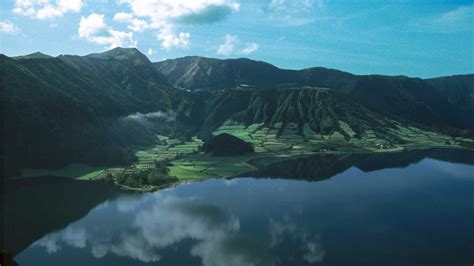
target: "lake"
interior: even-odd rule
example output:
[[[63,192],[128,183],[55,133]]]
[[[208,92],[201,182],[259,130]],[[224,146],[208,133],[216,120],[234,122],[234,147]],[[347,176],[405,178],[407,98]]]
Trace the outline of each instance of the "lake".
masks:
[[[184,184],[151,193],[124,193],[99,182],[52,180],[42,186],[43,192],[31,193],[39,187],[29,183],[16,185],[6,198],[24,202],[10,211],[10,239],[21,235],[21,240],[10,244],[16,248],[15,260],[21,265],[202,265],[208,266],[237,265],[470,265],[474,262],[474,153],[464,151],[426,150],[391,154],[353,155],[318,155],[288,160],[269,158],[253,162],[260,170],[231,179],[214,179]]]

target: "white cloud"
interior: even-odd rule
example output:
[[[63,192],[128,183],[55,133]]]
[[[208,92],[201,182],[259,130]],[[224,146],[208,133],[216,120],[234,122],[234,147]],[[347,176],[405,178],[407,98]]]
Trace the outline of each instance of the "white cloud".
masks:
[[[161,43],[162,47],[166,49],[175,48],[188,48],[189,46],[190,38],[190,34],[186,32],[181,32],[178,34],[173,33],[173,32],[170,27],[165,27],[156,33],[156,37]]]
[[[142,31],[146,29],[152,29],[156,30],[155,34],[164,49],[179,48],[185,48],[189,47],[190,41],[190,35],[188,32],[176,31],[174,30],[182,25],[212,23],[223,19],[233,12],[239,11],[240,4],[233,0],[195,0],[191,1],[187,0],[119,0],[120,3],[130,6],[130,13],[118,13],[116,20],[129,23],[128,28],[134,31]]]
[[[16,0],[13,11],[15,13],[21,15],[39,19],[47,19],[56,17],[61,16],[67,13],[71,12],[76,13],[80,11],[84,4],[83,0],[54,0],[56,1],[48,0]]]
[[[465,7],[460,7],[456,9],[445,13],[440,16],[439,18],[435,19],[435,22],[441,25],[463,25],[466,23],[470,23],[471,28],[473,25],[473,20],[472,20],[474,13],[474,6],[463,6]]]
[[[123,23],[127,23],[129,24],[127,28],[135,32],[141,32],[150,27],[150,25],[144,20],[139,19],[135,18],[132,14],[128,13],[120,12],[121,13],[116,13],[113,18],[113,20],[119,22]]]
[[[227,0],[195,0],[191,1],[187,0],[121,0],[121,2],[130,5],[132,12],[135,16],[149,18],[154,22],[158,24],[168,24],[173,22],[178,23],[187,23],[198,24],[217,21],[218,20],[223,19],[222,13],[227,14],[230,12],[234,12],[239,10],[240,4],[236,2]]]
[[[226,56],[228,56],[232,54],[234,50],[234,47],[238,41],[238,40],[237,36],[233,35],[226,34],[224,43],[218,46],[217,53],[218,54]]]
[[[11,34],[17,33],[21,30],[9,20],[2,20],[4,21],[0,21],[0,32]]]
[[[285,26],[301,26],[312,23],[316,20],[314,18],[310,13],[315,6],[320,9],[324,7],[326,1],[322,0],[296,0],[290,1],[286,0],[272,0],[269,5],[264,8],[264,11],[269,15],[269,19],[274,23],[278,25]]]
[[[409,24],[411,30],[418,32],[429,32],[450,33],[467,31],[472,30],[474,23],[474,6],[462,6],[450,11],[448,11],[439,15],[425,18],[419,20],[413,21]]]
[[[247,43],[246,47],[242,49],[241,53],[245,55],[251,54],[252,53],[256,51],[257,49],[258,51],[259,45],[253,42],[249,43]]]
[[[286,0],[272,0],[267,8],[268,11],[274,12],[278,11],[295,13],[302,12],[308,12],[309,8],[313,8],[314,4],[315,1],[311,0],[294,0],[290,1]],[[324,5],[324,1],[322,0],[318,0],[316,4],[318,7],[322,7]]]
[[[147,55],[150,56],[157,54],[156,53],[156,51],[154,49],[150,48],[149,48],[147,52]]]
[[[93,13],[86,17],[81,17],[78,33],[80,38],[88,38],[102,30],[106,28],[106,25],[104,21],[104,15],[97,14]]]
[[[113,20],[119,22],[129,22],[135,17],[132,14],[123,12],[119,12],[114,15]]]
[[[239,54],[248,55],[258,50],[259,46],[258,44],[253,42],[249,42],[244,46],[242,46],[241,42],[237,36],[235,35],[226,34],[224,40],[225,38],[224,43],[220,44],[217,48],[217,49],[216,53],[221,55],[228,56],[232,55],[233,54]]]
[[[125,47],[137,47],[137,42],[133,38],[133,33],[120,31],[115,30],[106,24],[104,20],[104,15],[100,14],[93,13],[86,17],[81,17],[78,33],[79,37],[84,39],[92,43],[105,46],[110,49],[118,46]]]

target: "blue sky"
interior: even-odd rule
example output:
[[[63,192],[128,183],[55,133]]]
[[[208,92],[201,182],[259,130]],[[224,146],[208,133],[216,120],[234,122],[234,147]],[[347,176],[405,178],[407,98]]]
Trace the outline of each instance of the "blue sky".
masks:
[[[297,69],[315,66],[334,68],[358,74],[379,74],[430,77],[474,72],[474,1],[468,1],[354,1],[316,0],[267,0],[263,1],[225,0],[3,0],[0,5],[0,31],[1,53],[11,56],[26,54],[38,51],[55,56],[61,54],[86,54],[103,51],[116,46],[137,47],[153,61],[192,55],[222,58],[246,57],[257,60],[263,60],[283,68]]]

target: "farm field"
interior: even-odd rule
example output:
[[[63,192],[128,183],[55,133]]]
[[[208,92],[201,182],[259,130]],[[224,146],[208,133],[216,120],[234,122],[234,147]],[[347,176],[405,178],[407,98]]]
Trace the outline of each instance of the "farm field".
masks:
[[[164,182],[175,182],[230,177],[254,170],[256,168],[247,162],[257,158],[284,158],[321,153],[351,153],[392,152],[410,149],[433,147],[459,147],[461,143],[472,145],[472,140],[468,139],[455,138],[435,132],[422,130],[418,128],[407,126],[396,123],[396,127],[384,133],[368,130],[358,137],[350,126],[340,120],[340,126],[345,132],[335,131],[327,135],[314,133],[306,124],[301,130],[296,124],[290,123],[284,126],[280,124],[274,125],[278,128],[268,128],[261,124],[253,124],[248,126],[228,121],[213,132],[214,136],[225,133],[235,136],[253,145],[255,152],[247,155],[217,157],[201,152],[200,148],[203,144],[203,140],[195,136],[186,140],[180,139],[174,139],[167,136],[157,135],[157,144],[152,147],[136,147],[135,154],[138,160],[130,165],[105,168],[101,167],[93,167],[82,164],[72,164],[57,170],[25,169],[20,177],[25,177],[47,175],[60,176],[83,180],[98,179],[109,177],[116,178],[124,175],[133,176],[152,171],[156,168],[157,163],[165,162],[167,170],[167,175],[175,179],[164,179]],[[147,190],[154,187],[147,185]]]

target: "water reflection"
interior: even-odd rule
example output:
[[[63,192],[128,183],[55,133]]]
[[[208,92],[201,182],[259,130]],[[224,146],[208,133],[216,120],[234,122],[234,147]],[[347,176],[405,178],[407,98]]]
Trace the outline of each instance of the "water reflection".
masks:
[[[303,251],[302,258],[305,261],[312,264],[322,262],[325,255],[325,251],[321,243],[320,236],[301,229],[296,224],[288,221],[288,216],[284,218],[287,221],[281,221],[270,219],[269,229],[270,233],[270,241],[269,243],[270,247],[277,247],[283,244],[289,245],[290,241],[293,248],[290,252],[299,251]],[[288,254],[287,257],[294,257],[300,254]]]
[[[412,265],[459,265],[473,260],[474,233],[471,229],[474,216],[474,199],[471,194],[474,189],[473,166],[428,159],[444,153],[424,151],[405,154],[376,156],[370,155],[316,156],[290,160],[261,162],[261,170],[254,173],[255,177],[286,177],[287,179],[274,179],[238,178],[227,180],[216,179],[182,185],[153,193],[127,194],[105,201],[90,211],[85,217],[70,224],[63,229],[45,235],[16,257],[20,265],[200,265],[208,266],[227,265]],[[466,162],[473,158],[471,152],[469,159],[462,155],[457,159],[451,156],[449,160]],[[326,180],[311,183],[288,179]]]
[[[2,184],[4,187],[2,198],[2,211],[1,224],[4,229],[1,243],[2,247],[16,255],[18,253],[29,246],[32,242],[50,232],[56,230],[63,228],[73,221],[77,220],[84,216],[94,207],[108,199],[112,199],[118,195],[119,191],[116,187],[106,183],[100,182],[89,182],[73,180],[69,178],[51,177],[43,176],[45,177],[26,178],[11,180],[7,180]],[[53,246],[49,249],[54,250]]]
[[[364,172],[368,172],[390,168],[404,168],[412,164],[415,164],[426,158],[430,158],[454,163],[458,163],[474,165],[474,156],[472,151],[465,150],[443,149],[422,149],[402,152],[382,153],[337,154],[319,154],[289,159],[271,158],[262,158],[254,160],[251,163],[256,166],[258,170],[240,175],[241,176],[263,177],[293,179],[313,181],[324,180],[343,172],[352,167],[356,167]],[[444,166],[439,171],[447,171],[451,168]]]
[[[186,240],[193,240],[195,243],[190,250],[190,256],[199,257],[204,265],[276,265],[265,246],[248,238],[237,236],[240,228],[239,218],[214,205],[202,202],[194,198],[179,198],[168,194],[166,190],[141,197],[125,197],[98,207],[100,211],[108,208],[109,215],[113,215],[115,224],[111,229],[107,223],[84,227],[90,222],[88,217],[69,226],[64,230],[47,235],[34,243],[32,247],[40,247],[50,254],[58,252],[65,246],[90,249],[93,256],[98,259],[110,254],[126,257],[148,263],[161,261],[160,251]]]

